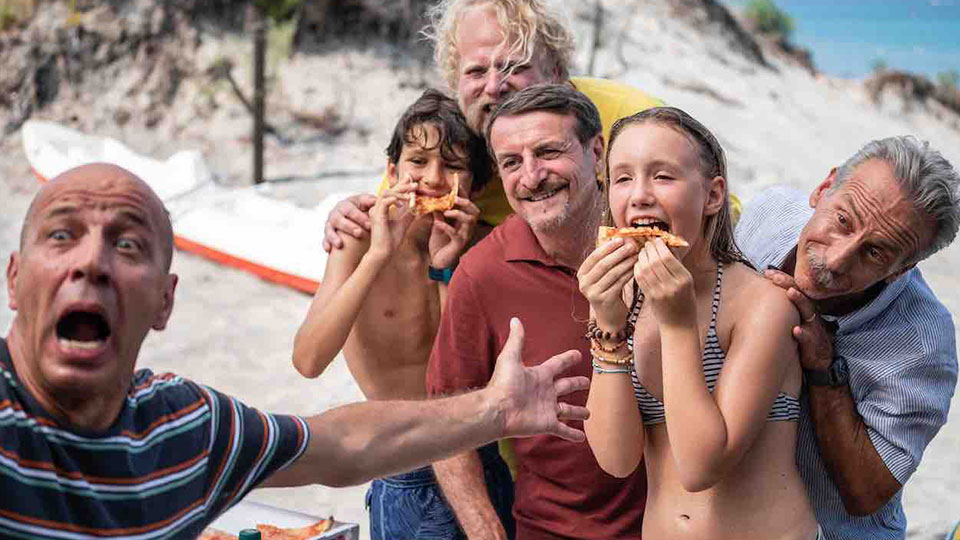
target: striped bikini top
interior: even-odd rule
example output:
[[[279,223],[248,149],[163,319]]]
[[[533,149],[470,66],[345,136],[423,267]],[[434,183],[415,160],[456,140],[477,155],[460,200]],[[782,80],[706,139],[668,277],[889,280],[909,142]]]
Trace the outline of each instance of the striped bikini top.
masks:
[[[712,301],[712,316],[705,342],[702,358],[703,368],[708,390],[713,392],[725,360],[725,354],[720,345],[716,330],[717,316],[719,308],[723,269],[722,263],[718,263],[717,278]],[[634,369],[631,375],[636,399],[645,425],[654,425],[665,422],[665,409],[663,403],[647,391],[640,382]],[[800,408],[798,399],[780,391],[777,396],[766,421],[798,421]],[[644,294],[640,291],[635,295],[630,314],[630,320],[635,326],[643,302]],[[633,351],[633,336],[628,336],[628,347]]]

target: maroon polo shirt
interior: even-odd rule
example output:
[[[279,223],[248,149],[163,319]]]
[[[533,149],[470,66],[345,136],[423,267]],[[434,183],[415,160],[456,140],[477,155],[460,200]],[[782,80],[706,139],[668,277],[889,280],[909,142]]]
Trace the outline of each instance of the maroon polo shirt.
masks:
[[[588,342],[584,339],[590,306],[579,291],[575,271],[559,265],[544,252],[527,223],[513,214],[463,257],[449,286],[447,301],[427,372],[427,391],[432,396],[485,386],[491,377],[497,356],[508,336],[510,318],[516,316],[522,321],[526,334],[521,357],[526,365],[536,365],[557,354],[573,349],[581,351],[583,361],[563,375],[592,376]],[[517,540],[531,540],[568,538],[606,540],[615,539],[639,539],[646,492],[645,474],[642,466],[627,479],[616,479],[601,470],[587,443],[573,443],[549,435],[515,440],[518,467],[514,511],[517,521]],[[586,405],[587,391],[570,394],[564,400],[575,405]],[[582,430],[582,422],[572,422],[572,426]]]

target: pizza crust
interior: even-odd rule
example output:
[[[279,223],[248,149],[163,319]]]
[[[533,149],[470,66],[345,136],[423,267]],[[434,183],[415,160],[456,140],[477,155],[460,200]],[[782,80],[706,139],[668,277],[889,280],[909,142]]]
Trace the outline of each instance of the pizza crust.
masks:
[[[237,540],[238,536],[226,532],[210,528],[206,528],[196,540]]]
[[[262,540],[307,540],[323,534],[332,528],[333,522],[332,518],[321,520],[313,524],[304,527],[293,529],[285,529],[266,524],[257,524],[257,529],[261,532]]]
[[[689,243],[682,238],[665,231],[651,227],[627,227],[621,228],[601,226],[598,231],[597,246],[598,246],[616,237],[625,238],[634,238],[640,240],[652,239],[658,237],[662,238],[668,247],[688,247]]]
[[[261,534],[262,540],[308,540],[319,536],[330,530],[333,526],[334,520],[331,518],[324,519],[307,526],[299,528],[282,528],[267,524],[257,524],[256,528]],[[211,528],[206,528],[196,540],[237,540],[238,536],[215,529]]]

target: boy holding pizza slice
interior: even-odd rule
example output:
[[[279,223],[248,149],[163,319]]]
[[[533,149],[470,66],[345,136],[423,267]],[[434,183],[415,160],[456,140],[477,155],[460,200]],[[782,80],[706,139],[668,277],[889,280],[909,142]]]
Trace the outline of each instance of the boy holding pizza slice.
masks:
[[[370,212],[372,233],[363,239],[345,238],[344,247],[329,254],[323,281],[295,338],[293,365],[306,377],[318,377],[342,350],[354,378],[368,400],[425,400],[425,374],[450,276],[476,229],[480,210],[465,196],[480,189],[491,173],[483,141],[470,130],[455,101],[434,90],[427,90],[400,118],[387,149],[389,188],[382,191]],[[411,472],[374,481],[367,498],[372,538],[463,538],[454,514],[445,503],[429,466]],[[509,471],[493,447],[482,449],[490,495],[504,521],[510,523],[513,492]]]

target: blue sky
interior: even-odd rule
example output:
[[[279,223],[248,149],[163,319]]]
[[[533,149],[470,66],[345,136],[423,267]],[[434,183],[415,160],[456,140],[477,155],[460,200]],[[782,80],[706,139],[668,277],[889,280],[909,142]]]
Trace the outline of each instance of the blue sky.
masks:
[[[795,26],[792,41],[812,51],[815,64],[818,69],[830,75],[844,77],[862,77],[871,71],[874,60],[883,59],[889,67],[924,74],[935,80],[937,73],[950,70],[960,70],[960,0],[775,0],[776,4],[794,19]],[[727,5],[737,10],[746,4],[748,0],[720,0]]]

